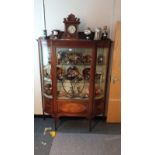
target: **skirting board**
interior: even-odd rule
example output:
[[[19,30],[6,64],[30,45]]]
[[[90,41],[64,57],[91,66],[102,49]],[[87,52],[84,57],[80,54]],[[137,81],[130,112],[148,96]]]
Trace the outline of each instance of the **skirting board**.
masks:
[[[36,114],[38,115],[34,114],[34,118],[54,118],[52,116],[48,115],[40,115]],[[106,116],[102,117],[104,116],[96,116],[95,119],[102,119],[105,121],[106,120]],[[82,117],[62,117],[59,119],[64,118],[69,118],[67,119],[71,118],[78,119]],[[83,119],[85,119],[84,117]],[[103,119],[103,118],[104,118],[105,119]]]

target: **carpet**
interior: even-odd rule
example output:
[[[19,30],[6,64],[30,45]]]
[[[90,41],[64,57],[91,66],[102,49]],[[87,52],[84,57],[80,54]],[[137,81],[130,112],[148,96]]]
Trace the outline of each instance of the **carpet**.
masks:
[[[103,134],[81,133],[58,133],[56,137],[54,138],[51,149],[49,155],[121,155],[121,135],[107,135]]]

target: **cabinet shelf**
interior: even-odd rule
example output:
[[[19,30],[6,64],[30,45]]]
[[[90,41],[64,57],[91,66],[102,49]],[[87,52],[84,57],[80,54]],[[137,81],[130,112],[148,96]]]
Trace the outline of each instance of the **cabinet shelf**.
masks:
[[[67,66],[91,66],[91,64],[57,64],[56,66],[58,67]],[[106,68],[106,65],[104,64],[96,64],[96,66],[102,66],[100,67],[105,66]]]
[[[66,83],[70,84],[72,82],[68,80],[64,81],[66,82],[62,82],[64,83],[68,84]],[[57,83],[63,84],[62,83],[60,80],[57,80]],[[85,84],[88,84],[90,82],[88,81],[84,81]],[[80,84],[82,82],[75,82]]]
[[[90,66],[92,64],[57,64],[57,66]]]
[[[73,97],[75,98],[67,97],[57,97],[57,99],[66,100],[72,100],[70,99],[75,100],[83,100],[87,101],[88,99],[88,97],[83,98],[85,97]]]
[[[95,100],[102,99],[104,98],[104,95],[98,95],[100,96],[95,96]]]

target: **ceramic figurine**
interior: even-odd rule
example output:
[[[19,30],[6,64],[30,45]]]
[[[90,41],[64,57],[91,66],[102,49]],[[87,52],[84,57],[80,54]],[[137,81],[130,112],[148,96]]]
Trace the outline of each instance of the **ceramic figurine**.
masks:
[[[85,30],[84,31],[84,32],[86,40],[90,40],[90,37],[92,32],[90,28],[89,27]]]
[[[85,80],[89,80],[90,76],[90,68],[85,68],[83,71],[83,76]]]
[[[95,31],[94,40],[100,40],[102,36],[102,33],[101,28],[96,28]]]
[[[86,64],[90,64],[92,60],[92,57],[90,55],[87,55],[83,56],[83,63]]]
[[[57,78],[60,80],[64,79],[63,78],[63,69],[59,67],[57,67]]]
[[[97,96],[101,94],[101,89],[97,86],[95,86],[95,95]]]
[[[77,67],[73,66],[71,68],[70,66],[67,70],[67,75],[66,75],[68,80],[72,80],[76,78],[77,76],[78,78],[79,72],[79,71]]]
[[[103,55],[99,55],[97,59],[98,64],[102,65],[101,64],[103,65],[105,60],[104,61],[105,57]]]
[[[49,64],[45,66],[44,65],[43,73],[46,78],[50,78],[51,77],[50,72],[51,74],[50,70],[51,72],[51,65]]]
[[[52,86],[49,82],[47,85],[46,83],[44,87],[44,91],[47,95],[51,95],[52,93]]]
[[[86,88],[83,93],[83,98],[87,98],[89,95],[89,90],[90,89]]]
[[[105,39],[108,37],[108,30],[107,26],[104,26],[103,29],[102,38]]]
[[[58,39],[59,31],[60,30],[53,30],[51,33],[51,34],[50,38],[53,39]]]
[[[57,63],[60,64],[61,64],[61,54],[59,50],[57,53]]]

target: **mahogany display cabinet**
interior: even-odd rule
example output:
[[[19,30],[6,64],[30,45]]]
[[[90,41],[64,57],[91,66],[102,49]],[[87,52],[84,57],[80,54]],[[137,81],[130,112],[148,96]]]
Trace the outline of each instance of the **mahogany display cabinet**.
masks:
[[[40,66],[41,80],[42,96],[43,110],[43,114],[50,114],[55,120],[55,129],[57,129],[57,122],[59,118],[64,116],[71,117],[83,117],[89,119],[89,130],[93,129],[92,128],[91,121],[96,115],[105,116],[107,86],[110,59],[110,54],[112,41],[110,39],[98,40],[87,40],[82,38],[76,39],[63,39],[60,37],[56,39],[52,39],[48,38],[38,38]]]

